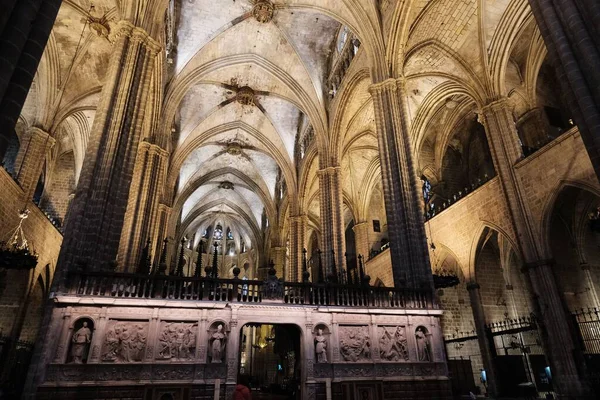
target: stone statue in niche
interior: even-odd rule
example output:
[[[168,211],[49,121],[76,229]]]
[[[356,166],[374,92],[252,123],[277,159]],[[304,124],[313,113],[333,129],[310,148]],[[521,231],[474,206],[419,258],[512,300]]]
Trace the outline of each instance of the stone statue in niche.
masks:
[[[364,326],[345,326],[339,327],[340,347],[340,353],[345,361],[354,362],[366,361],[371,359],[371,347],[370,338],[368,334],[368,328]]]
[[[417,327],[415,334],[417,346],[417,357],[419,361],[432,362],[432,355],[429,334],[426,328],[422,326]]]
[[[223,360],[223,356],[224,356],[227,338],[226,334],[223,331],[223,325],[219,324],[216,331],[212,334],[210,339],[211,359],[211,363],[221,363]]]
[[[196,335],[195,333],[196,325],[189,323],[166,323],[162,328],[161,332],[158,339],[159,347],[157,358],[160,359],[172,359],[183,360],[194,358],[196,343]]]
[[[147,336],[146,332],[147,328],[143,323],[132,323],[116,322],[113,326],[109,328],[104,341],[104,349],[102,356],[102,361],[121,362],[125,363],[130,362],[142,361],[147,343]]]
[[[87,360],[87,356],[89,351],[89,347],[91,342],[92,333],[88,325],[88,321],[83,321],[82,325],[73,335],[71,341],[71,362],[76,364],[80,364]]]
[[[381,359],[388,361],[402,361],[400,360],[408,361],[409,357],[407,339],[405,335],[405,331],[402,326],[398,326],[393,333],[389,331],[387,327],[380,327],[379,351]]]
[[[323,329],[317,329],[317,334],[314,339],[315,346],[316,360],[317,363],[328,363],[327,356],[327,339],[323,333]]]

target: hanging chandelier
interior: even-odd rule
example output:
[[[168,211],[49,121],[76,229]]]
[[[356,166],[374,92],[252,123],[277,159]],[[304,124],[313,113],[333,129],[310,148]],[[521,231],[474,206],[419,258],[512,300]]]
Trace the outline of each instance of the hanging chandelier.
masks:
[[[453,272],[447,270],[443,268],[438,270],[433,274],[433,278],[434,284],[435,289],[447,288],[457,286],[460,282],[459,277]]]
[[[0,268],[11,269],[18,269],[25,270],[33,268],[37,265],[38,255],[30,249],[22,227],[24,220],[28,218],[30,212],[27,208],[19,212],[19,216],[20,220],[18,225],[13,231],[8,241],[4,241],[0,242]]]
[[[448,288],[456,286],[460,283],[460,279],[456,273],[443,267],[438,267],[439,260],[437,254],[435,253],[436,247],[433,241],[429,244],[432,251],[432,257],[434,261],[433,275],[434,288],[437,289]]]

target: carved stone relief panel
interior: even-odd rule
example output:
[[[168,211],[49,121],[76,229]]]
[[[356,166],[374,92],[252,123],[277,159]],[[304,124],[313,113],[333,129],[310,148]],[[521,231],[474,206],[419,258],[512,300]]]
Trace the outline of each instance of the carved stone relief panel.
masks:
[[[339,325],[338,332],[340,353],[344,361],[351,362],[356,362],[367,361],[371,359],[371,340],[369,336],[369,330],[368,326],[348,326]]]
[[[162,321],[161,323],[157,340],[157,351],[156,358],[163,360],[191,360],[195,357],[196,339],[198,328],[197,323],[171,322]]]
[[[378,338],[380,358],[384,361],[409,361],[408,343],[405,331],[405,327],[401,326],[380,326],[378,329]]]
[[[138,362],[143,360],[147,344],[148,332],[148,322],[134,321],[127,321],[109,320],[107,325],[102,348],[101,357],[102,361],[120,363]]]

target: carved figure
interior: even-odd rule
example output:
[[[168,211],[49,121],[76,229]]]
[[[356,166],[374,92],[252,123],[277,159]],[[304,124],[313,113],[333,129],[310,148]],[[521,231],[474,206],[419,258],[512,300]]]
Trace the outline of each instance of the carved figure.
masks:
[[[147,342],[146,327],[141,324],[125,323],[117,322],[113,327],[109,329],[106,335],[104,343],[104,350],[102,358],[104,361],[125,362],[140,361],[143,359]]]
[[[318,329],[314,340],[315,344],[315,352],[317,356],[317,363],[328,363],[327,356],[327,347],[326,338],[323,334],[323,329]]]
[[[223,325],[219,324],[217,327],[217,331],[215,331],[211,337],[211,351],[212,349],[211,362],[214,363],[221,363],[223,358],[224,350],[225,350],[226,342],[227,337],[225,333],[223,333]]]
[[[380,356],[383,360],[392,361],[409,360],[407,340],[404,334],[404,329],[398,325],[394,334],[393,335],[388,331],[386,327],[382,327],[380,331],[382,332],[379,342],[379,346]]]
[[[162,359],[190,359],[194,356],[196,344],[196,337],[193,324],[175,323],[168,323],[163,328],[158,338],[159,344],[159,350],[157,358]]]
[[[84,321],[82,327],[75,332],[72,337],[72,345],[71,350],[72,362],[78,364],[83,363],[83,360],[87,354],[88,347],[91,342],[91,337],[92,335],[91,331],[88,327],[88,323]]]
[[[371,352],[370,348],[371,344],[369,335],[366,333],[364,328],[358,327],[340,327],[340,353],[345,361],[355,362],[363,360],[369,360],[371,357]]]
[[[428,362],[432,361],[431,351],[431,347],[427,330],[426,327],[418,326],[415,333],[417,345],[417,353],[418,361],[424,361]]]

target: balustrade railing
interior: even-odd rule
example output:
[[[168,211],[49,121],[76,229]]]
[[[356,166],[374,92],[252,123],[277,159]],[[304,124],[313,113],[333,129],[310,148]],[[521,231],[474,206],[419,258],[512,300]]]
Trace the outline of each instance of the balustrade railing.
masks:
[[[68,295],[116,298],[182,300],[187,301],[214,301],[248,303],[278,303],[323,306],[423,309],[437,308],[431,292],[424,290],[413,290],[397,288],[377,287],[365,285],[347,285],[335,283],[287,282],[276,279],[259,280],[231,279],[200,277],[188,277],[105,272],[77,272],[70,275],[66,290]]]

